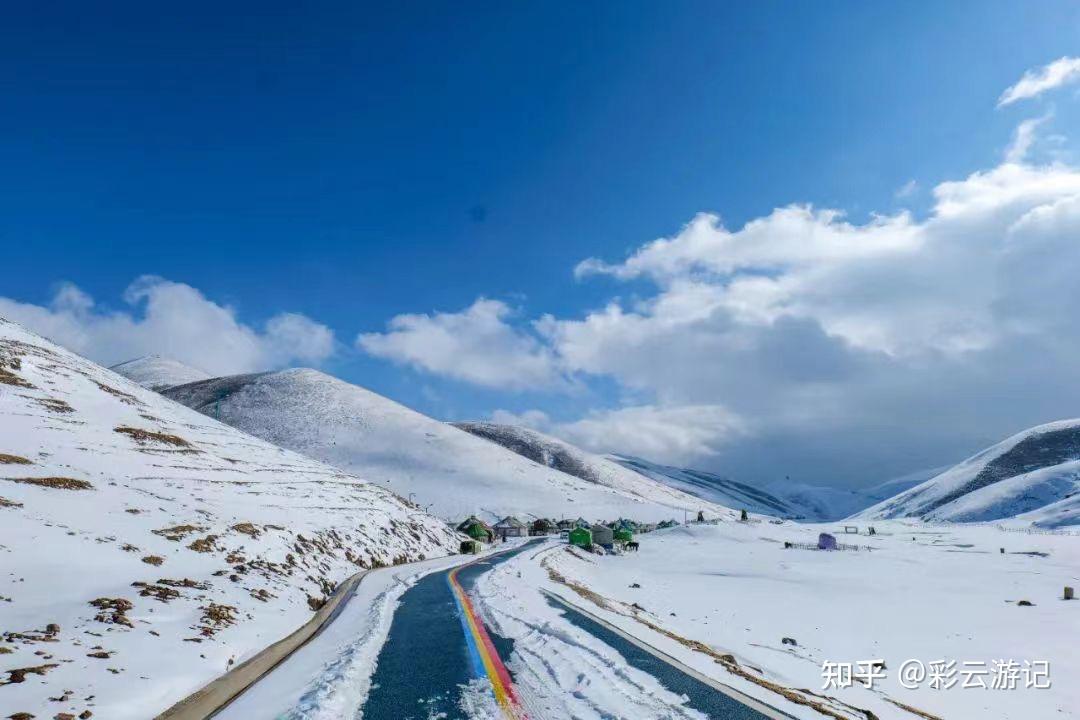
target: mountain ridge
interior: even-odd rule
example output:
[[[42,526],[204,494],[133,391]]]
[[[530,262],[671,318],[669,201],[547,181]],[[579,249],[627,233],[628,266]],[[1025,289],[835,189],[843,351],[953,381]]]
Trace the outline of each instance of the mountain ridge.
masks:
[[[1017,519],[1042,527],[1055,527],[1080,524],[1080,418],[1041,424],[1019,432],[975,454],[945,471],[906,491],[862,511],[857,517],[872,518],[918,517],[937,521],[969,522]]]
[[[651,520],[668,519],[703,505],[696,498],[650,483],[654,491],[632,493],[623,488],[590,482],[532,461],[484,439],[410,409],[383,396],[312,369],[297,369],[211,379],[165,389],[163,395],[251,434],[385,484],[404,496],[412,494],[421,505],[431,507],[443,518],[458,519],[474,514],[493,519],[512,514],[523,516],[611,518],[622,516]],[[707,504],[704,509],[719,516],[727,511]]]

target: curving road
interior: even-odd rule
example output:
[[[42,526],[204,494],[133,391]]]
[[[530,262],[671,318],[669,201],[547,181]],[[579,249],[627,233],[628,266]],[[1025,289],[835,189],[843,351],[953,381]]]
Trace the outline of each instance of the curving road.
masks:
[[[431,561],[442,568],[423,576],[402,592],[390,617],[391,602],[382,588],[401,582],[402,568],[384,570],[392,574],[381,582],[364,581],[338,620],[321,637],[296,653],[243,694],[221,714],[226,719],[333,720],[359,717],[368,720],[563,720],[564,712],[537,695],[577,692],[557,681],[536,686],[537,674],[523,698],[506,663],[514,652],[514,642],[492,631],[473,608],[477,582],[497,566],[548,541],[540,538],[453,568],[445,561]],[[559,645],[571,625],[614,651],[603,654],[655,679],[675,704],[669,708],[659,694],[649,693],[649,703],[627,706],[620,691],[607,696],[594,709],[604,717],[649,720],[696,717],[748,720],[788,717],[701,674],[562,597],[544,592],[566,622],[541,623],[531,629]],[[532,674],[534,662],[544,664],[549,659],[524,647],[513,658]],[[631,693],[642,691],[641,682],[632,682],[624,688]],[[580,668],[588,668],[592,654],[581,655]],[[368,669],[374,657],[377,666],[368,686]],[[378,622],[387,634],[385,643],[379,643]],[[573,655],[579,644],[561,643]],[[386,607],[386,614],[378,615],[380,605]],[[385,619],[374,622],[372,612]]]
[[[513,642],[492,632],[478,617],[469,596],[478,579],[493,568],[544,541],[537,540],[455,569],[431,574],[404,593],[393,620],[389,636],[379,656],[371,691],[361,713],[364,720],[423,720],[429,718],[468,720],[478,692],[487,694],[488,705],[492,695],[503,718],[542,720],[524,710],[511,675],[504,663],[513,650]],[[685,705],[710,718],[722,718],[726,720],[756,720],[783,716],[748,698],[738,698],[720,690],[706,678],[609,627],[570,605],[560,607],[568,621],[616,650],[628,664],[653,676],[663,685],[685,699]]]

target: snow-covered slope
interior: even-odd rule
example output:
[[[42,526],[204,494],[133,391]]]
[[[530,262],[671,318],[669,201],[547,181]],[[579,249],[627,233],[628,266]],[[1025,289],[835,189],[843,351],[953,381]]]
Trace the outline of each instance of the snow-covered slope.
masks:
[[[940,473],[944,468],[936,468],[929,470],[920,470],[865,488],[814,486],[796,483],[787,480],[777,481],[767,484],[763,488],[800,510],[804,517],[826,521],[848,517],[914,486]]]
[[[402,495],[414,494],[417,502],[446,518],[459,519],[473,513],[493,518],[507,515],[600,518],[631,517],[652,521],[681,515],[684,508],[695,512],[703,503],[695,499],[659,488],[649,497],[594,483],[533,462],[491,442],[414,411],[377,394],[313,370],[297,369],[278,372],[222,378],[167,389],[166,396],[264,439],[388,485]],[[727,511],[707,505],[705,511],[718,514]]]
[[[1080,427],[1080,420],[1066,420],[1038,426],[1019,433],[981,452],[946,471],[898,495],[859,513],[859,517],[873,518],[920,517],[931,520],[967,522],[1016,518],[1047,527],[1080,524]]]
[[[625,493],[653,501],[662,501],[680,507],[690,508],[701,505],[700,500],[690,494],[653,479],[602,456],[590,453],[563,441],[536,431],[518,426],[486,422],[452,423],[455,427],[495,443],[541,465],[546,466],[589,482],[617,489]]]
[[[746,509],[750,512],[786,518],[809,520],[834,520],[846,517],[910,487],[940,471],[921,471],[865,489],[838,488],[803,485],[784,480],[757,485],[736,481],[724,476],[704,471],[657,464],[638,457],[609,455],[610,460],[655,480],[691,494],[734,509]]]
[[[120,363],[109,368],[113,371],[144,387],[157,391],[173,386],[208,379],[212,377],[207,373],[178,361],[156,355],[149,355]]]
[[[67,351],[0,318],[0,705],[2,717],[23,712],[41,718],[92,711],[94,717],[145,720],[301,624],[333,586],[360,568],[455,552],[458,538],[443,523],[385,490],[331,467],[261,441],[205,417]]]
[[[803,509],[772,494],[744,483],[731,480],[723,476],[698,470],[681,468],[654,463],[634,456],[608,455],[611,461],[653,480],[727,507],[761,514],[793,518],[806,516]]]

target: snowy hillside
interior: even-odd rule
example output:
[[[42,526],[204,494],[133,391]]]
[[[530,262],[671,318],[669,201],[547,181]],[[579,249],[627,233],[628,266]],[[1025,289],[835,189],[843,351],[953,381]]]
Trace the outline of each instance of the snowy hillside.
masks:
[[[194,382],[211,378],[209,374],[180,362],[156,355],[151,355],[123,362],[110,367],[109,369],[144,387],[157,391],[172,386]]]
[[[168,389],[164,395],[256,436],[385,484],[404,496],[414,494],[417,503],[446,518],[457,519],[474,513],[493,518],[507,515],[602,518],[629,517],[652,520],[681,516],[684,509],[696,512],[702,501],[657,486],[639,487],[637,493],[589,482],[531,461],[493,443],[409,409],[375,393],[307,368],[215,379]],[[706,505],[705,511],[718,514],[725,510]]]
[[[700,500],[681,490],[670,487],[667,483],[658,482],[602,456],[589,453],[563,441],[536,431],[518,426],[484,422],[452,423],[455,427],[495,443],[535,462],[589,482],[611,487],[631,495],[653,500],[666,500],[679,506],[690,508],[701,505]]]
[[[783,480],[756,486],[704,471],[657,464],[638,457],[611,455],[610,460],[660,482],[721,505],[737,509],[746,509],[750,512],[786,518],[816,520],[833,520],[843,518],[908,488],[929,476],[925,470],[895,479],[867,489],[852,489],[802,485]]]
[[[802,517],[807,514],[800,508],[776,496],[747,484],[734,481],[722,476],[698,470],[679,468],[650,462],[641,458],[629,456],[609,455],[610,460],[656,481],[724,506],[755,513],[784,517]]]
[[[805,517],[827,521],[848,517],[884,500],[892,497],[942,472],[945,468],[941,467],[928,470],[921,470],[903,475],[866,488],[842,488],[804,485],[785,480],[768,483],[764,488],[800,510]]]
[[[1080,524],[1080,428],[1080,420],[1066,420],[1038,426],[1017,434],[981,452],[948,470],[896,496],[863,511],[858,517],[875,518],[918,517],[931,520],[967,522],[1015,518],[1046,527]]]
[[[95,717],[145,720],[303,623],[337,583],[361,568],[455,552],[458,541],[442,522],[419,511],[392,494],[334,468],[265,443],[172,402],[0,318],[0,631],[0,706],[5,716],[23,712],[41,719],[92,712]]]

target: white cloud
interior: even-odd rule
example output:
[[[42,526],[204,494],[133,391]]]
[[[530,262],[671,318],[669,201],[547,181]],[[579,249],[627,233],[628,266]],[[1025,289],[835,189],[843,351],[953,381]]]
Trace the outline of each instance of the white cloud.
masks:
[[[844,221],[842,212],[830,209],[815,209],[807,205],[791,205],[774,210],[769,216],[750,221],[739,231],[733,233],[723,226],[719,217],[708,213],[699,214],[674,237],[657,239],[645,245],[624,262],[612,265],[596,259],[588,259],[577,266],[575,273],[580,277],[596,274],[608,274],[620,279],[648,277],[661,282],[697,275],[724,276],[746,268],[756,268],[761,272],[782,270],[829,260],[853,259],[907,252],[914,249],[915,236],[911,229],[910,217],[906,212],[891,216],[877,216],[868,225],[854,226]]]
[[[748,434],[745,422],[720,405],[688,405],[673,407],[639,405],[591,413],[573,422],[555,423],[542,411],[531,410],[518,415],[500,409],[491,414],[494,422],[527,426],[562,438],[585,449],[600,453],[612,452],[630,455],[639,455],[653,460],[670,463],[688,463],[716,456],[730,441]]]
[[[239,322],[233,309],[213,302],[191,286],[145,275],[133,282],[123,294],[130,310],[112,311],[99,307],[90,296],[73,284],[61,284],[48,306],[39,306],[0,297],[0,315],[20,323],[48,338],[103,364],[109,365],[138,356],[157,353],[175,359],[213,374],[229,374],[269,369],[298,361],[318,363],[334,351],[333,331],[302,315],[287,313],[272,317],[261,331]]]
[[[282,313],[270,319],[266,324],[267,352],[271,365],[285,365],[295,361],[317,363],[333,354],[335,341],[333,331],[326,326],[316,322],[301,314],[293,313]]]
[[[508,321],[513,314],[511,308],[501,301],[481,298],[459,313],[405,314],[391,318],[386,333],[365,333],[357,337],[357,345],[367,353],[428,372],[489,387],[516,390],[569,386],[569,381],[560,373],[553,353],[531,334],[513,327]]]
[[[648,242],[619,262],[589,258],[575,269],[579,278],[598,273],[652,285],[629,301],[617,299],[575,317],[544,316],[523,330],[511,324],[507,306],[482,299],[462,313],[400,316],[386,333],[360,337],[367,351],[434,372],[487,386],[532,389],[603,377],[625,396],[624,407],[589,413],[574,421],[556,422],[541,413],[498,414],[497,419],[525,423],[597,451],[613,450],[766,479],[784,475],[825,484],[875,480],[952,461],[1025,426],[1078,414],[1080,386],[1074,381],[1080,347],[1080,170],[1062,162],[1033,165],[1028,151],[1038,120],[1018,128],[1012,151],[1002,164],[932,188],[933,204],[924,218],[903,211],[855,222],[836,210],[800,205],[783,206],[738,228],[727,228],[715,214],[699,214],[675,234]]]
[[[998,103],[999,107],[1011,104],[1017,101],[1036,97],[1052,89],[1080,80],[1080,58],[1070,57],[1062,57],[1036,70],[1028,70],[1017,83],[1005,90],[1000,97]]]
[[[1005,153],[1005,161],[1009,163],[1022,163],[1027,159],[1029,152],[1036,141],[1038,128],[1052,117],[1048,114],[1042,117],[1024,120],[1018,125],[1014,132],[1013,138]]]
[[[919,188],[917,180],[911,179],[895,191],[894,196],[897,199],[904,199],[910,197],[916,193]]]
[[[1080,170],[1062,164],[1026,165],[1019,149],[1008,163],[935,187],[930,215],[921,221],[902,213],[853,224],[836,211],[789,205],[731,231],[714,215],[699,215],[674,236],[648,242],[620,263],[586,260],[577,271],[653,281],[656,293],[632,303],[614,301],[579,318],[545,318],[538,326],[568,370],[610,377],[663,408],[718,406],[754,431],[710,445],[723,453],[713,466],[774,476],[781,471],[826,482],[863,473],[885,478],[891,472],[952,460],[1023,426],[1078,413],[1080,393],[1071,377],[1080,358],[1080,282]],[[557,425],[552,431],[569,435],[570,429]]]

